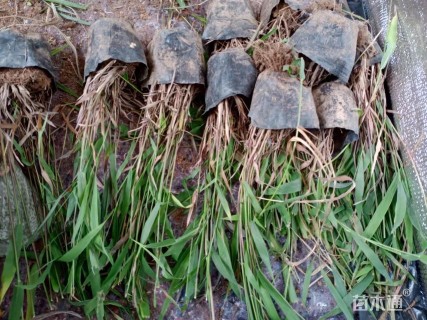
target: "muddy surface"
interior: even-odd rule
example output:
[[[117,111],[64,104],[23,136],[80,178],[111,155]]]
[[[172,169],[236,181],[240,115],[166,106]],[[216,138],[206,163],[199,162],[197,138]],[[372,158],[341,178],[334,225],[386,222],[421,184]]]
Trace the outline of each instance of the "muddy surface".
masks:
[[[107,18],[102,18],[93,23],[89,31],[88,48],[85,59],[84,76],[85,80],[91,74],[98,70],[101,65],[110,60],[117,60],[124,63],[131,64],[131,63],[138,64],[139,81],[143,81],[148,75],[147,63],[144,51],[144,48],[130,25],[123,20]]]
[[[314,13],[291,37],[290,42],[298,52],[303,54],[340,79],[343,83],[347,83],[350,77],[355,61],[358,35],[359,31],[358,25],[340,14],[330,11],[322,10]]]
[[[21,85],[27,88],[31,93],[36,93],[50,89],[52,84],[52,79],[42,70],[38,68],[15,69],[1,68],[0,71],[0,86],[7,83],[8,84]]]
[[[258,26],[258,24],[249,1],[245,0],[231,0],[226,2],[219,0],[214,0],[209,2],[209,5],[207,9],[207,24],[202,36],[203,40],[227,40],[237,38],[251,38],[254,34]]]
[[[353,93],[349,88],[344,85],[334,82],[328,82],[321,85],[314,90],[313,93],[321,128],[329,129],[338,128],[349,130],[345,143],[350,143],[358,139],[359,129],[359,118],[356,101]]]
[[[255,67],[252,58],[242,49],[232,48],[212,55],[208,62],[208,73],[207,77],[208,85],[205,98],[205,102],[206,106],[205,111],[206,112],[218,106],[221,101],[234,96],[240,95],[249,98],[251,97],[258,73]]]
[[[259,75],[255,87],[249,115],[252,123],[255,127],[265,129],[293,129],[299,126],[310,129],[319,129],[319,121],[312,93],[310,88],[301,85],[297,79],[288,77],[285,73],[266,70]]]
[[[324,9],[336,9],[340,1],[332,0],[285,0],[285,1],[292,9],[297,10],[304,10],[310,12],[317,10]]]
[[[200,35],[193,31],[186,28],[183,27],[166,30],[165,29],[157,31],[152,41],[149,46],[149,53],[148,55],[150,63],[151,73],[149,80],[149,84],[153,84],[157,83],[164,84],[176,83],[183,84],[205,84],[205,69],[204,49]]]
[[[42,38],[40,34],[32,32],[24,34],[13,28],[0,30],[0,68],[26,68],[37,67],[46,71],[52,78],[56,78],[56,73],[52,64],[49,45],[46,40]]]
[[[253,59],[257,69],[262,72],[268,69],[279,72],[283,71],[283,66],[290,65],[295,57],[292,53],[292,48],[288,45],[280,42],[272,43],[265,42],[261,41],[257,41],[254,46]]]

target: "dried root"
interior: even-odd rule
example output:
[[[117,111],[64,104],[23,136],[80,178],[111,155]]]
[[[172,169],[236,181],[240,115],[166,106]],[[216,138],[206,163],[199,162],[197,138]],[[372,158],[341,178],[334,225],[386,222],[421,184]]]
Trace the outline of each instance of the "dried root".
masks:
[[[155,161],[151,163],[151,172],[157,164],[161,163],[164,173],[164,175],[161,183],[170,188],[173,181],[177,154],[180,143],[181,143],[188,126],[190,106],[198,90],[198,85],[163,84],[151,86],[146,105],[143,109],[143,113],[138,130],[138,143],[140,154],[149,147],[152,140],[158,147],[158,151]],[[141,174],[146,164],[141,156],[137,162],[137,171]]]
[[[131,115],[137,113],[142,106],[138,99],[135,99],[135,93],[133,89],[128,89],[129,81],[125,79],[134,77],[135,66],[119,63],[113,59],[94,74],[90,75],[87,79],[83,94],[79,99],[77,103],[81,107],[77,119],[77,130],[78,138],[84,142],[91,143],[95,141],[99,134],[104,137],[110,132],[112,128],[118,128],[120,121],[124,119],[130,119]]]
[[[38,132],[46,121],[49,122],[49,115],[46,111],[46,102],[51,92],[52,81],[44,72],[37,68],[29,68],[25,69],[3,69],[0,73],[0,133],[2,137],[2,152],[14,154],[15,159],[21,163],[20,156],[13,147],[14,141],[24,148],[27,159],[32,160],[37,152],[37,145],[36,140]]]

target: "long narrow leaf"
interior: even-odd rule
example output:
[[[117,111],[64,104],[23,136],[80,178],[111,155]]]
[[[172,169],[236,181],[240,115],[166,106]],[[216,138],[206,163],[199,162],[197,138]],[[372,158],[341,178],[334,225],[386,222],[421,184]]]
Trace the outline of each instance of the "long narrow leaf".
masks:
[[[345,303],[342,296],[340,294],[331,281],[328,277],[326,273],[322,270],[322,273],[323,279],[328,287],[337,304],[348,320],[350,320],[354,319],[353,314]]]
[[[258,228],[254,222],[250,223],[251,234],[257,250],[259,254],[261,259],[266,267],[269,273],[272,278],[274,277],[271,265],[270,258],[267,247],[261,233]]]
[[[385,43],[385,50],[381,63],[381,69],[384,69],[387,65],[391,58],[397,46],[398,30],[398,18],[397,13],[392,19],[387,32]]]
[[[103,223],[99,225],[99,226],[92,230],[85,236],[75,245],[66,253],[59,259],[59,261],[68,262],[70,262],[78,258],[79,255],[85,250],[92,240],[96,237],[103,227],[105,223]]]

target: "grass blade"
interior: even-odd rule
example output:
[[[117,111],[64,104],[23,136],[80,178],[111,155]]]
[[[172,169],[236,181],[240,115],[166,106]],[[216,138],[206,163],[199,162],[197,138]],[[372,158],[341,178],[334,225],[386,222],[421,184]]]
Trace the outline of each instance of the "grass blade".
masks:
[[[394,233],[397,229],[403,222],[407,212],[407,194],[404,189],[403,183],[399,179],[399,182],[397,188],[397,193],[395,209],[394,214],[394,224],[391,233]]]
[[[378,256],[365,242],[357,233],[352,230],[350,230],[351,233],[355,242],[375,268],[379,272],[389,281],[391,282],[391,279],[384,265],[381,261]]]
[[[385,68],[389,62],[397,46],[398,30],[398,18],[397,13],[392,19],[388,29],[385,41],[385,50],[381,63],[381,69]]]
[[[245,191],[251,202],[252,206],[257,214],[262,212],[262,209],[253,191],[247,182],[243,182],[243,187]]]
[[[391,204],[396,193],[398,180],[398,176],[397,174],[389,187],[381,202],[376,209],[374,214],[370,220],[370,221],[364,232],[364,236],[371,239],[374,234],[383,221],[386,214],[390,208]]]
[[[141,244],[145,244],[149,237],[149,236],[151,233],[154,223],[156,219],[161,206],[161,203],[157,203],[154,208],[151,212],[150,215],[144,225],[141,235],[140,242]]]
[[[253,241],[254,241],[257,250],[259,254],[261,259],[268,270],[270,274],[271,278],[273,278],[274,277],[271,265],[270,258],[267,247],[261,233],[258,228],[254,222],[251,222],[250,225],[251,232]]]
[[[326,273],[322,270],[321,272],[322,272],[323,279],[328,287],[337,304],[340,309],[344,314],[346,318],[351,320],[354,319],[352,312],[350,310],[344,301],[342,297],[329,278]]]
[[[59,261],[66,262],[70,262],[77,259],[80,254],[85,250],[92,240],[96,237],[103,227],[105,223],[102,223],[94,229],[92,230],[86,235],[75,245],[59,259]]]
[[[16,263],[18,262],[19,256],[23,243],[23,229],[21,224],[17,224],[15,228],[14,235],[14,240],[9,243],[7,254],[4,262],[3,269],[0,280],[1,280],[0,295],[0,303],[1,303],[15,276],[16,270],[17,272],[17,267]]]
[[[225,264],[225,263],[217,252],[212,252],[212,262],[213,260],[215,266],[223,277],[229,281],[230,286],[233,290],[237,296],[240,296],[240,292],[238,284],[236,280],[233,271],[229,268],[231,267]]]
[[[277,303],[284,313],[287,319],[303,319],[291,306],[275,287],[268,280],[260,271],[258,271],[257,276],[259,280],[262,287],[266,289],[272,297],[275,302]]]
[[[275,306],[272,300],[270,295],[266,289],[261,287],[260,290],[260,295],[264,303],[264,306],[268,314],[270,320],[279,320],[280,318],[278,314]]]
[[[15,287],[13,292],[12,301],[9,310],[9,320],[19,320],[23,319],[22,312],[23,314],[24,296],[24,289],[20,287]]]
[[[301,192],[302,188],[302,184],[301,177],[297,179],[292,181],[275,188],[269,188],[265,193],[265,195],[284,195]]]
[[[302,304],[304,305],[306,304],[309,288],[309,287],[311,280],[311,276],[314,269],[313,263],[311,262],[310,262],[306,270],[306,271],[303,284],[301,298]]]
[[[64,0],[44,0],[47,2],[61,5],[81,10],[85,10],[87,9],[89,5],[87,5],[80,3]]]
[[[373,273],[369,274],[361,281],[355,286],[353,288],[350,292],[346,294],[342,300],[343,300],[346,305],[350,306],[353,301],[355,296],[359,296],[363,294],[369,286],[370,286],[374,279]],[[338,306],[326,314],[321,317],[320,320],[324,320],[329,319],[342,312],[341,311]]]
[[[63,18],[68,20],[73,21],[80,24],[90,26],[91,24],[91,22],[78,18],[74,16],[63,13],[59,13],[59,15]]]

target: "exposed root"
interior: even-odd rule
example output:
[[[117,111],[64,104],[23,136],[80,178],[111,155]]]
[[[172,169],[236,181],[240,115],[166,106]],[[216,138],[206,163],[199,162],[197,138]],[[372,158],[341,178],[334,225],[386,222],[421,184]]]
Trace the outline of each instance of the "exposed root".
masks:
[[[40,94],[45,92],[49,92],[52,85],[52,80],[46,73],[46,72],[39,68],[32,67],[30,68],[22,68],[14,69],[4,68],[0,68],[0,86],[5,84],[14,85],[19,85],[24,87],[33,94]]]
[[[341,11],[342,9],[342,3],[341,1],[333,0],[316,0],[308,7],[306,9],[307,12],[311,12],[319,10],[330,10]]]
[[[83,145],[94,142],[99,135],[105,136],[109,133],[111,128],[118,128],[120,119],[129,119],[131,113],[135,113],[143,107],[139,100],[134,98],[134,92],[130,93],[133,89],[128,90],[129,81],[124,79],[132,79],[134,75],[135,66],[123,64],[112,60],[98,71],[88,77],[82,96],[78,100],[77,104],[80,105],[80,109],[77,120],[77,134]],[[115,135],[119,134],[116,130]]]
[[[239,144],[241,144],[245,138],[247,128],[249,123],[249,119],[247,115],[248,109],[242,98],[237,96],[235,97],[226,99],[222,102],[209,114],[200,148],[200,158],[202,161],[206,160],[210,162],[215,162],[217,158],[232,141],[232,140]]]
[[[277,30],[277,35],[279,39],[289,39],[292,35],[308,17],[305,13],[291,9],[288,5],[284,4],[280,4],[275,9],[272,14],[272,19],[265,29],[265,33],[267,33],[271,30]]]
[[[44,207],[39,200],[42,194],[38,193],[40,185],[44,183],[43,192],[55,194],[54,183],[48,173],[49,152],[48,141],[45,125],[50,123],[50,115],[47,109],[48,98],[51,93],[52,80],[42,71],[36,67],[26,69],[0,69],[0,176],[2,180],[2,195],[4,204],[8,206],[10,216],[4,222],[12,235],[16,224],[21,223],[24,228],[24,242],[28,242],[28,240],[38,227]]]
[[[159,183],[158,188],[163,184],[169,188],[171,187],[177,154],[178,149],[186,131],[189,120],[189,113],[191,104],[198,90],[198,85],[162,84],[151,86],[149,94],[147,98],[147,105],[142,109],[143,113],[138,130],[138,144],[141,155],[150,145],[150,140],[154,141],[160,150],[155,159],[151,164],[153,170],[156,165],[161,163],[163,172],[163,179]],[[137,162],[137,170],[141,175],[144,166],[143,159],[140,157]]]
[[[215,41],[213,45],[213,47],[212,54],[230,49],[235,48],[245,49],[246,45],[249,43],[249,40],[239,39],[232,39],[228,41]]]
[[[41,97],[33,94],[23,85],[4,83],[0,88],[0,132],[3,137],[3,145],[6,151],[4,152],[12,152],[15,156],[16,160],[20,162],[20,155],[16,153],[13,143],[16,141],[20,145],[25,147],[34,143],[32,140],[45,121],[49,121],[47,117],[46,108]],[[33,159],[34,155],[36,151],[35,147],[28,147],[29,149],[26,155],[29,159]]]
[[[130,237],[134,239],[140,239],[144,225],[152,212],[156,212],[155,224],[153,233],[154,241],[159,242],[166,240],[173,231],[169,229],[168,217],[170,204],[178,150],[186,132],[189,121],[190,110],[191,104],[198,90],[198,85],[164,84],[158,84],[150,87],[145,106],[141,110],[141,116],[139,126],[135,131],[137,135],[137,143],[138,153],[135,158],[135,168],[131,172],[132,182],[131,196],[132,202],[129,214],[131,218],[128,225],[124,225],[122,233],[125,241]],[[139,280],[137,280],[141,264],[139,253],[133,257],[132,276],[129,280],[135,297]],[[157,279],[160,279],[160,270],[158,264],[156,267]],[[134,306],[138,307],[138,300],[134,298]],[[158,255],[160,251],[154,250],[153,254]]]
[[[292,48],[288,45],[278,41],[277,42],[263,41],[259,40],[254,43],[253,59],[257,68],[259,72],[263,72],[264,70],[268,69],[279,72],[283,70],[284,65],[291,65],[294,60],[295,60],[296,56],[292,51]]]
[[[368,57],[363,56],[360,61],[359,65],[353,73],[350,79],[350,85],[353,92],[358,106],[363,110],[363,114],[361,120],[360,136],[358,144],[360,147],[367,148],[375,143],[381,133],[378,130],[377,124],[381,118],[387,117],[385,107],[381,116],[377,114],[377,108],[375,99],[373,99],[377,94],[383,96],[381,98],[383,105],[386,106],[385,94],[383,89],[379,90],[379,84],[376,84],[377,75],[380,71],[378,66],[369,66],[369,62]]]

